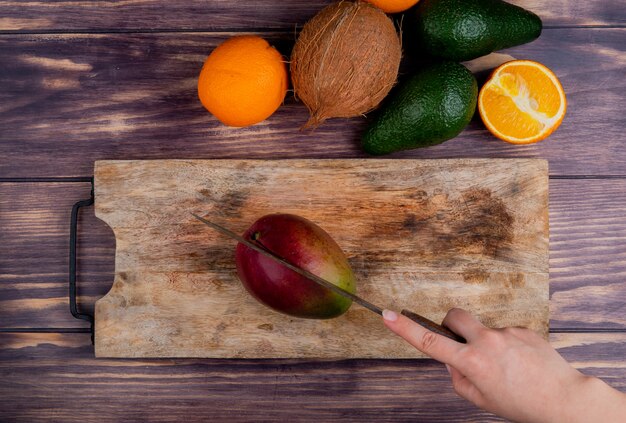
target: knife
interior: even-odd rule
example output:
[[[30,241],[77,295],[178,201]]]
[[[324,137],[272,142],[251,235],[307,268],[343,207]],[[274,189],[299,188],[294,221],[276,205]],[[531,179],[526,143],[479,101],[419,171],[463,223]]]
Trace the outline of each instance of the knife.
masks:
[[[275,261],[304,277],[315,282],[341,296],[348,298],[367,309],[377,314],[382,316],[383,309],[364,299],[343,289],[328,281],[312,273],[289,262],[283,258],[264,248],[242,237],[222,226],[201,217],[194,213],[191,213],[195,218],[224,235],[242,244]],[[466,340],[446,327],[438,324],[416,313],[403,309],[401,314],[427,329],[433,332],[461,343],[466,343]]]

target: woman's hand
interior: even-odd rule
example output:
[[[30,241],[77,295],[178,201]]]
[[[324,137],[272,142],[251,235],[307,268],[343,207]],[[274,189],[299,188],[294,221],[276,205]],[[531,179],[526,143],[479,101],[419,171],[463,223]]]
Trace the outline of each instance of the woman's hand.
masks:
[[[459,395],[486,410],[512,420],[523,422],[559,422],[618,421],[626,417],[626,395],[619,393],[598,379],[585,376],[572,367],[542,338],[530,330],[520,328],[488,329],[467,312],[460,309],[451,309],[442,323],[467,340],[467,344],[462,344],[429,331],[402,315],[386,310],[384,314],[385,325],[419,350],[446,364],[455,390]]]

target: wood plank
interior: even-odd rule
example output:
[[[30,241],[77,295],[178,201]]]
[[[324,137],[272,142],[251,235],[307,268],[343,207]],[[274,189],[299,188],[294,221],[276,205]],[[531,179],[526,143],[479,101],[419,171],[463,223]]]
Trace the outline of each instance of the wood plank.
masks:
[[[76,35],[9,35],[0,37],[0,105],[0,174],[4,177],[85,176],[91,174],[94,159],[210,158],[323,158],[364,157],[358,146],[358,138],[366,122],[362,118],[331,120],[311,134],[297,130],[307,119],[307,109],[289,95],[284,106],[267,121],[253,127],[237,129],[224,127],[202,108],[196,95],[196,79],[204,59],[215,45],[233,34],[185,33],[162,33],[158,34]],[[537,60],[552,68],[561,79],[568,97],[568,113],[563,124],[549,140],[529,146],[512,146],[489,135],[477,119],[456,139],[435,147],[394,154],[396,158],[536,157],[549,159],[551,174],[602,175],[624,174],[623,141],[624,121],[620,106],[626,90],[624,51],[626,29],[547,29],[538,41],[506,51],[516,57]],[[269,34],[268,38],[284,52],[288,52],[293,41],[293,34]]]
[[[551,226],[550,255],[551,327],[556,329],[571,328],[626,328],[623,300],[626,296],[626,251],[623,247],[626,233],[626,180],[550,180],[550,222]],[[73,202],[89,197],[89,184],[83,183],[48,184],[0,183],[0,240],[0,328],[33,327],[84,327],[85,323],[72,318],[68,311],[67,292],[67,251],[69,228],[69,212]],[[81,212],[79,239],[79,284],[80,305],[92,313],[94,302],[108,292],[113,280],[115,245],[113,233],[106,224],[94,217],[94,209],[90,207]]]
[[[281,420],[316,421],[425,421],[466,422],[502,421],[457,397],[453,391],[445,367],[431,360],[360,360],[338,361],[189,359],[164,360],[95,359],[88,334],[0,334],[0,420],[37,422],[50,420],[91,422],[116,421],[203,421],[260,421]],[[626,334],[552,334],[551,342],[565,358],[584,373],[600,377],[615,388],[626,392]]]
[[[239,280],[233,258],[235,243],[208,229],[188,213],[194,212],[242,233],[259,217],[278,212],[303,216],[327,230],[346,255],[356,278],[357,293],[375,304],[401,310],[419,304],[419,314],[440,323],[454,303],[461,305],[491,327],[523,326],[548,337],[548,178],[546,161],[534,159],[379,160],[208,160],[100,161],[95,164],[95,215],[112,227],[116,237],[115,275],[112,290],[95,304],[95,348],[97,357],[314,358],[410,358],[423,355],[387,332],[377,315],[355,305],[337,319],[298,319],[275,312],[247,295]],[[336,273],[310,263],[309,271],[328,278]]]
[[[72,206],[76,201],[90,198],[91,183],[0,183],[0,301],[0,327],[85,327],[85,322],[74,319],[69,312],[68,287],[68,259],[70,216]],[[78,285],[79,303],[84,310],[93,314],[93,303],[110,288],[114,266],[113,260],[115,247],[114,237],[109,227],[94,216],[93,208],[86,208],[80,215],[78,245]]]
[[[132,0],[121,3],[113,0],[93,2],[59,2],[51,4],[30,0],[0,1],[0,31],[6,32],[17,31],[128,31],[165,29],[170,30],[231,30],[253,28],[278,29],[292,30],[296,26],[300,27],[331,0],[310,1],[304,0],[290,1],[287,8],[285,3],[266,0],[257,0],[245,2],[232,2],[189,0],[182,2],[174,2],[163,0]],[[613,25],[626,23],[626,15],[617,0],[598,2],[576,2],[569,0],[512,0],[509,2],[522,6],[539,14],[545,25]]]
[[[551,327],[558,328],[576,327],[593,328],[626,328],[626,179],[585,181],[555,180],[550,181],[550,243]]]

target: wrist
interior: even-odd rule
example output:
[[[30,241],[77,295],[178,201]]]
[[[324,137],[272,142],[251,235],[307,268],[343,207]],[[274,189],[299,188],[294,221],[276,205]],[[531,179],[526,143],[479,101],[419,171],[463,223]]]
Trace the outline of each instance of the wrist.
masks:
[[[576,422],[603,421],[609,422],[612,421],[611,417],[616,409],[620,400],[620,394],[600,379],[595,377],[584,375],[578,372],[575,382],[570,385],[564,398],[566,400],[561,405],[561,421]]]
[[[579,372],[571,367],[572,374],[562,379],[560,388],[561,394],[558,396],[559,400],[555,402],[555,413],[549,421],[557,421],[578,422],[580,398],[585,398],[586,392],[591,381],[589,377]]]

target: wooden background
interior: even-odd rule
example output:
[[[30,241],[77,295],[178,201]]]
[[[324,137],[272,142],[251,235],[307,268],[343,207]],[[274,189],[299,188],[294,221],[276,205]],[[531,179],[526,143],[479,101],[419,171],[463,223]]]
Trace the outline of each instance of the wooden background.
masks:
[[[200,106],[195,93],[196,77],[207,54],[218,43],[236,33],[261,33],[288,54],[296,30],[328,1],[187,1],[143,0],[83,2],[0,1],[0,421],[213,421],[230,420],[264,421],[289,418],[301,421],[481,421],[498,420],[455,396],[444,368],[434,361],[359,360],[338,362],[239,360],[95,360],[84,322],[73,319],[68,311],[67,272],[69,221],[71,204],[89,196],[94,159],[192,158],[363,157],[356,142],[364,124],[361,119],[330,121],[311,136],[296,130],[307,118],[306,109],[291,98],[270,120],[251,128],[235,130],[221,126]],[[510,146],[489,136],[477,120],[457,139],[433,148],[396,154],[391,157],[536,157],[550,160],[550,215],[551,341],[567,359],[584,372],[601,377],[613,386],[626,392],[626,119],[622,106],[626,97],[626,11],[621,1],[515,0],[542,16],[545,26],[541,38],[530,44],[505,51],[511,56],[542,61],[559,75],[568,97],[568,113],[560,129],[547,141],[527,147]],[[81,213],[79,240],[79,298],[82,309],[92,311],[94,301],[108,291],[113,277],[114,237],[89,207]]]

